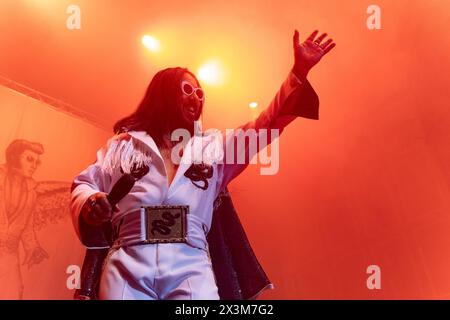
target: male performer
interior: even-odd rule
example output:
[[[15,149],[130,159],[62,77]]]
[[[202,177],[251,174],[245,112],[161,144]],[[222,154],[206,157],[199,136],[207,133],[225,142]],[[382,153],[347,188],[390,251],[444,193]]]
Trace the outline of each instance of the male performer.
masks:
[[[242,126],[232,134],[224,135],[220,145],[225,154],[245,155],[246,163],[211,161],[203,152],[210,154],[217,146],[216,131],[209,130],[200,135],[194,135],[194,123],[200,118],[205,100],[205,95],[196,77],[185,68],[168,68],[157,73],[152,80],[142,101],[135,112],[118,122],[114,128],[115,134],[97,154],[97,160],[74,179],[71,209],[78,234],[82,239],[94,235],[82,233],[79,223],[97,227],[111,221],[116,234],[115,241],[106,259],[102,273],[99,299],[219,299],[219,272],[214,273],[210,254],[218,242],[208,242],[212,223],[215,201],[230,181],[243,171],[254,154],[248,143],[236,146],[234,137],[247,135],[256,137],[267,133],[263,130],[277,129],[281,130],[298,116],[318,120],[318,98],[308,81],[307,76],[312,67],[335,46],[331,39],[324,41],[327,34],[318,35],[318,31],[314,31],[303,43],[299,43],[299,35],[296,30],[293,38],[294,60],[293,68],[270,104],[257,119]],[[108,193],[123,173],[142,166],[149,166],[149,172],[136,183],[128,194],[113,208],[108,201]],[[184,129],[191,137],[181,149],[171,138],[171,134],[178,129]],[[223,233],[232,232],[233,224],[228,224],[227,217],[221,216]],[[204,162],[186,161],[194,152],[194,158],[200,158]],[[248,243],[242,243],[242,251],[250,250]],[[235,277],[242,279],[242,273],[238,273]],[[198,151],[195,146],[200,144],[202,148]],[[173,161],[180,156],[182,162]]]

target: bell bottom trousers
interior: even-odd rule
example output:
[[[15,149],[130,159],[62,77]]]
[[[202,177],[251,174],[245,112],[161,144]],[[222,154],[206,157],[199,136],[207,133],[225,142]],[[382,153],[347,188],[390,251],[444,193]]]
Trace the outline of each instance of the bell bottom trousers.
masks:
[[[156,244],[150,244],[129,246],[111,250],[106,259],[101,277],[99,298],[103,300],[155,300],[159,299],[168,300],[218,300],[219,296],[214,274],[212,268],[211,260],[208,252],[185,243],[160,243]]]

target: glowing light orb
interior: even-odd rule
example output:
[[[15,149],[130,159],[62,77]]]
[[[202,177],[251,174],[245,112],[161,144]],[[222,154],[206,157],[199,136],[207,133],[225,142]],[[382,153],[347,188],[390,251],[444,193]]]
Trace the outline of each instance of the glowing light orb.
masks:
[[[212,85],[217,85],[221,83],[223,79],[223,69],[221,63],[217,61],[209,61],[200,67],[197,76],[200,80],[207,84]]]
[[[249,104],[249,108],[250,108],[254,109],[258,107],[258,103],[256,102],[250,102]]]
[[[160,49],[160,41],[155,38],[151,36],[147,35],[144,35],[142,39],[142,44],[148,49],[153,52],[158,52]]]

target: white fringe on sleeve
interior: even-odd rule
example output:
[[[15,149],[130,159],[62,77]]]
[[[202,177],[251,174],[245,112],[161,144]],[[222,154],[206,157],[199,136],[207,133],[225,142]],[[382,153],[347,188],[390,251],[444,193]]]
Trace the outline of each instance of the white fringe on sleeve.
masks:
[[[122,169],[124,173],[130,173],[133,167],[140,167],[144,165],[150,166],[152,161],[151,154],[146,145],[140,141],[132,138],[128,139],[116,139],[112,141],[105,156],[102,167],[105,172],[112,175],[114,171]]]

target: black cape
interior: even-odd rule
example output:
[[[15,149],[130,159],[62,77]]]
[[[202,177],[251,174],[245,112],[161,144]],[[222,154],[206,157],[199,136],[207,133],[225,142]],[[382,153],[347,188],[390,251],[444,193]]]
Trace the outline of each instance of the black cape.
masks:
[[[223,300],[231,300],[254,299],[265,289],[274,288],[256,257],[235,209],[230,195],[226,189],[217,198],[210,231],[207,236],[212,264],[216,279],[220,298]],[[287,106],[282,110],[280,114],[290,114],[309,119],[319,120],[319,98],[308,81],[304,86],[298,89],[291,94],[286,102]]]

